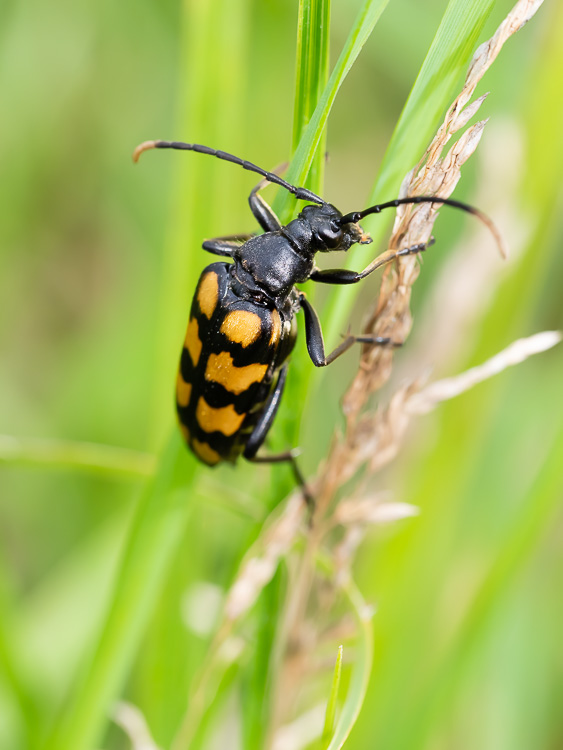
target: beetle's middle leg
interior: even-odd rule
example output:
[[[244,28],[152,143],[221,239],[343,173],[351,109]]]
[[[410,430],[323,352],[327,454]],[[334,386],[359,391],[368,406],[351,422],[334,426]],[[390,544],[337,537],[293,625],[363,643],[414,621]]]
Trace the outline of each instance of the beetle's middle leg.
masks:
[[[304,294],[300,293],[300,300],[305,316],[306,343],[310,358],[315,366],[320,367],[328,365],[357,343],[366,343],[385,346],[396,347],[402,346],[402,342],[397,342],[387,337],[381,337],[365,335],[357,336],[349,334],[344,339],[341,344],[328,355],[325,352],[324,340],[320,323],[317,313]]]
[[[296,482],[300,487],[307,503],[311,508],[314,501],[296,460],[297,450],[292,450],[272,455],[258,456],[257,453],[264,441],[272,425],[280,404],[287,375],[288,366],[286,363],[280,373],[277,383],[264,408],[259,420],[249,438],[242,455],[248,460],[257,463],[276,463],[287,462],[291,465]]]

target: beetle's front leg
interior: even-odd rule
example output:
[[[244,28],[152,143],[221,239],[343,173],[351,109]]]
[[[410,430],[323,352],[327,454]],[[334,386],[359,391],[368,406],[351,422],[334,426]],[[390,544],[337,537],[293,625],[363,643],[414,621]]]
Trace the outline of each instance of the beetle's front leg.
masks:
[[[423,253],[429,247],[434,244],[435,240],[432,236],[429,241],[425,243],[421,243],[396,251],[388,252],[383,254],[370,263],[363,271],[357,272],[346,269],[327,269],[325,270],[315,269],[309,279],[319,282],[331,284],[344,285],[353,284],[358,282],[369,275],[377,269],[397,258]]]
[[[271,232],[278,231],[282,226],[280,221],[269,205],[257,192],[260,186],[257,186],[250,195],[249,202],[252,212],[262,229],[266,232]]]
[[[251,211],[261,227],[265,232],[274,231],[278,231],[282,225],[279,219],[269,205],[258,193],[258,192],[269,184],[268,180],[263,179],[257,184],[250,193],[249,200]],[[273,174],[280,174],[287,168],[288,164],[287,162],[273,170]]]
[[[347,335],[339,346],[326,356],[322,331],[319,319],[316,312],[303,293],[300,293],[300,302],[305,314],[306,343],[310,358],[315,366],[320,367],[328,365],[357,343],[366,343],[378,345],[398,347],[402,346],[402,342],[396,342],[389,338],[385,337]]]

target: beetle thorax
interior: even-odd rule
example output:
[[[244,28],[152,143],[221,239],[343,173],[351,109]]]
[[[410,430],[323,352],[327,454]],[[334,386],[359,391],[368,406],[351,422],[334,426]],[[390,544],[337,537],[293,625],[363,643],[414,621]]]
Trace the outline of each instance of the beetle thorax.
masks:
[[[285,299],[290,293],[294,285],[306,281],[310,276],[314,267],[313,256],[306,252],[301,252],[300,247],[289,239],[283,230],[279,232],[270,232],[251,239],[239,248],[234,256],[235,264],[235,274],[240,282],[250,289],[255,286],[272,299],[279,301]]]

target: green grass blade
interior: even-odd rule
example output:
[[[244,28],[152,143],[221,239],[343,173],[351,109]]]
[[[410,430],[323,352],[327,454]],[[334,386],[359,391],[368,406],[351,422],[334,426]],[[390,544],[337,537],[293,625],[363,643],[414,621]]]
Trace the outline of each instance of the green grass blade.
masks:
[[[98,741],[102,724],[109,706],[123,684],[169,563],[183,533],[191,508],[185,487],[189,482],[195,468],[195,459],[187,457],[179,436],[175,432],[164,453],[154,480],[149,483],[139,503],[126,545],[109,612],[96,648],[81,682],[73,691],[72,697],[65,706],[47,744],[53,750],[86,750]]]
[[[171,393],[178,363],[179,347],[184,335],[190,303],[190,293],[202,268],[211,261],[201,249],[202,239],[209,230],[211,216],[216,223],[221,214],[231,215],[232,196],[240,193],[245,176],[242,170],[230,168],[206,156],[176,153],[168,155],[174,165],[175,179],[170,191],[170,213],[165,244],[157,342],[154,411],[154,423],[157,440],[165,438],[173,417]],[[237,39],[237,49],[245,50],[249,27],[250,0],[216,0],[202,3],[194,0],[186,0],[183,12],[184,26],[178,91],[179,111],[176,139],[229,145],[229,150],[240,152],[245,133],[243,107],[246,81],[249,77],[247,53],[231,54],[232,39]]]
[[[380,172],[365,206],[396,197],[402,180],[406,174],[418,162],[436,129],[442,115],[454,97],[456,88],[466,70],[482,30],[494,4],[494,0],[451,0],[444,14],[443,18],[404,108],[384,157]],[[350,287],[339,287],[334,293],[325,313],[326,328],[334,344],[338,336],[345,328],[357,291]],[[373,257],[373,247],[381,242],[387,230],[389,220],[372,217],[364,222],[374,240],[374,244],[365,248],[357,247],[344,265],[360,269]]]
[[[245,708],[242,716],[243,726],[243,747],[260,749],[267,746],[267,739],[270,729],[273,696],[276,686],[274,677],[277,665],[275,644],[279,626],[279,618],[273,614],[282,612],[284,597],[283,577],[279,569],[260,594],[255,613],[255,632],[253,636],[253,649],[242,677],[241,692],[242,702]]]
[[[308,174],[316,151],[319,145],[331,109],[337,93],[364,45],[367,41],[389,0],[365,0],[358,14],[334,69],[311,118],[300,140],[286,178],[290,183],[301,184]],[[274,202],[274,210],[283,218],[287,218],[291,197],[280,190]]]
[[[329,744],[333,735],[336,715],[338,696],[340,687],[343,655],[343,647],[341,644],[338,649],[330,695],[328,700],[322,737],[321,747],[327,747]]]
[[[367,203],[378,201],[378,196],[388,195],[391,199],[395,196],[406,171],[415,164],[433,135],[440,118],[454,96],[457,86],[464,75],[486,21],[494,5],[494,0],[451,0],[403,110],[382,163],[381,169]],[[404,165],[409,165],[405,171]]]
[[[276,644],[279,634],[278,621],[271,612],[282,612],[284,597],[279,571],[262,593],[256,607],[255,619],[256,629],[254,640],[255,647],[242,677],[242,689],[245,708],[243,715],[243,743],[246,748],[264,747],[270,724],[270,713],[276,686],[276,674],[280,665],[280,656]],[[330,0],[301,0],[299,7],[293,135],[293,150],[297,147],[302,134],[315,110],[320,95],[327,83],[329,62],[329,28]],[[321,191],[324,168],[323,147],[322,142],[317,150],[306,184],[315,191]],[[276,488],[280,498],[290,487],[278,483]],[[286,398],[291,396],[289,389]]]
[[[350,683],[346,699],[339,719],[327,750],[339,750],[345,743],[357,719],[363,704],[367,689],[372,668],[373,654],[373,636],[371,620],[371,613],[368,613],[368,607],[361,594],[351,580],[345,587],[345,591],[353,610],[358,626],[359,634],[354,653],[354,661]]]
[[[21,466],[33,466],[45,468],[79,470],[110,477],[117,476],[146,477],[151,476],[154,472],[155,459],[153,455],[114,446],[85,442],[49,439],[21,438],[9,435],[0,435],[0,463]]]
[[[292,152],[296,150],[304,130],[311,118],[328,80],[329,62],[329,44],[330,0],[300,0],[299,6],[295,97]],[[314,191],[322,191],[324,171],[324,144],[326,140],[326,129],[325,129],[313,160],[305,185]]]
[[[324,148],[319,149],[328,117],[338,91],[372,32],[389,0],[365,0],[356,18],[335,66],[307,125],[303,131],[286,177],[289,182],[295,184],[302,184],[308,175],[317,152],[322,160]],[[306,397],[312,373],[311,368],[305,363],[306,355],[303,351],[297,351],[292,358],[292,368],[295,377],[289,379],[285,397],[287,401],[302,402]],[[298,423],[302,416],[293,415],[278,419],[278,435],[284,434],[284,444],[295,445],[299,431]],[[294,206],[293,198],[284,191],[279,191],[272,207],[283,220],[289,220]]]
[[[6,581],[5,573],[7,566],[0,555],[0,611],[2,615],[0,619],[0,673],[3,690],[8,689],[11,695],[11,702],[16,714],[13,720],[16,727],[14,732],[29,749],[38,747],[38,739],[44,717],[41,712],[42,708],[25,668],[25,653],[28,645],[21,636],[21,619],[15,605],[11,582]]]

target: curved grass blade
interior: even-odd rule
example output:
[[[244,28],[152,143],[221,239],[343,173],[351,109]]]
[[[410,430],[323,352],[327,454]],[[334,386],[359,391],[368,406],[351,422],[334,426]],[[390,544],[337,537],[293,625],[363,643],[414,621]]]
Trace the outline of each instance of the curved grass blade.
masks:
[[[406,173],[417,163],[454,94],[456,86],[466,69],[473,53],[481,32],[494,4],[494,0],[451,0],[445,12],[437,32],[406,103],[386,152],[379,174],[366,204],[370,205],[380,200],[387,200],[397,197],[401,182]],[[325,314],[325,328],[334,339],[344,330],[357,291],[349,287],[339,287],[332,295]],[[348,267],[361,268],[373,257],[373,247],[380,243],[385,235],[390,217],[387,221],[378,217],[364,223],[375,243],[366,249],[358,247],[344,265]]]
[[[336,64],[312,114],[311,119],[303,130],[286,178],[292,184],[302,184],[306,179],[316,154],[318,159],[323,160],[322,140],[328,117],[338,91],[387,5],[388,0],[365,0],[357,16]],[[286,395],[286,401],[302,402],[306,395],[312,373],[310,367],[305,364],[305,355],[303,351],[297,351],[293,358],[292,369],[296,377],[289,379]],[[284,433],[286,442],[294,446],[298,437],[302,415],[298,418],[294,417],[278,420],[278,434]],[[283,191],[278,191],[272,207],[283,221],[288,221],[294,205],[293,198]],[[320,175],[317,173],[318,183],[315,187],[321,188]],[[299,111],[305,111],[300,106]]]
[[[343,654],[343,647],[341,644],[338,649],[337,655],[329,699],[326,712],[321,744],[323,748],[329,744],[333,734],[336,715],[338,697],[341,679],[341,675]]]
[[[353,582],[349,581],[344,588],[344,593],[348,598],[356,618],[359,630],[359,636],[356,644],[354,662],[348,693],[339,719],[327,750],[339,750],[345,743],[357,719],[364,701],[372,668],[373,654],[373,635],[371,621],[371,613],[359,590]]]
[[[341,53],[311,118],[300,140],[286,178],[291,184],[301,184],[308,174],[316,151],[319,145],[331,109],[338,91],[364,45],[367,41],[389,0],[365,0],[358,14]],[[284,220],[288,218],[288,212],[292,198],[280,191],[274,202],[274,209]]]
[[[47,745],[54,750],[75,750],[90,747],[96,742],[106,710],[124,681],[159,589],[160,583],[184,530],[191,508],[184,489],[195,469],[195,459],[187,458],[179,436],[175,431],[162,457],[156,476],[148,485],[139,503],[129,536],[116,582],[111,606],[95,651],[79,685],[73,689],[73,697],[65,707]]]

